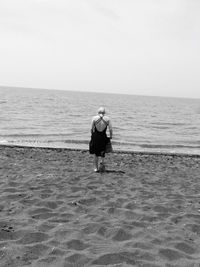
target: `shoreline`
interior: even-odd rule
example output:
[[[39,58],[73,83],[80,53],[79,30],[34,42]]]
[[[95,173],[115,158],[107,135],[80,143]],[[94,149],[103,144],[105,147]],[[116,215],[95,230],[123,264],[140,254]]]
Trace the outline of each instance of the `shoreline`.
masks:
[[[106,171],[102,173],[93,173],[93,156],[89,154],[88,150],[81,150],[11,146],[0,146],[0,266],[21,267],[25,266],[36,267],[70,267],[111,266],[120,267],[124,266],[159,267],[174,266],[178,267],[199,266],[200,258],[200,187],[199,181],[200,165],[200,157],[136,153],[111,153],[106,156]]]
[[[189,157],[200,158],[200,154],[187,153],[171,152],[162,152],[144,151],[138,151],[120,150],[115,150],[110,154],[118,154],[143,155],[154,155],[178,157]],[[41,146],[22,145],[4,144],[0,144],[0,147],[6,147],[19,148],[42,149],[46,149],[55,150],[72,151],[89,152],[89,150],[88,149],[76,148],[53,147]]]

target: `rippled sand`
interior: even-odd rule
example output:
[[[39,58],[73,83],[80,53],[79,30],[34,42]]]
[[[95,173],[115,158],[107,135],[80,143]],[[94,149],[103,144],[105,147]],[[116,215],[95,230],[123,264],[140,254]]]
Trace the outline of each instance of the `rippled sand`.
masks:
[[[173,267],[200,266],[200,157],[161,155],[114,153],[107,156],[107,171],[103,173],[93,173],[93,157],[86,151],[77,151],[61,149],[23,148],[1,146],[0,151],[0,266],[34,266],[38,267],[43,266],[69,267],[80,266],[131,266],[156,267],[160,266]]]

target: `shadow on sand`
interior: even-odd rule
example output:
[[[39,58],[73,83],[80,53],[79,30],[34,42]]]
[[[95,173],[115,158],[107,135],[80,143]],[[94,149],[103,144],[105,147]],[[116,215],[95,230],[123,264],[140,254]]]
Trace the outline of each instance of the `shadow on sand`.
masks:
[[[126,171],[119,170],[115,170],[109,169],[111,170],[98,171],[101,173],[111,173],[124,174],[125,172]]]

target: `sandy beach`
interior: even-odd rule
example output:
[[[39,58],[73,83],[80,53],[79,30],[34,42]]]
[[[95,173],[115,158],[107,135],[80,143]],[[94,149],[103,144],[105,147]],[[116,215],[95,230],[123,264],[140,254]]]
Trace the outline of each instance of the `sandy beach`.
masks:
[[[31,266],[35,267],[46,266],[66,267],[99,266],[128,266],[157,267],[161,266],[172,267],[196,267],[200,265],[200,157],[196,156],[146,154],[138,153],[111,153],[106,158],[106,173],[93,173],[93,157],[86,151],[63,149],[35,148],[0,146],[0,267],[11,266]]]

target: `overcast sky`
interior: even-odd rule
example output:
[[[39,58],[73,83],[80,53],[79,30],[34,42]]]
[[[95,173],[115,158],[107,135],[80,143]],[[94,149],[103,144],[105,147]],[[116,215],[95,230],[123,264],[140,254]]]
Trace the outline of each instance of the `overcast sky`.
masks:
[[[186,97],[200,97],[200,0],[194,0],[16,0],[0,0],[0,85],[4,85],[56,89],[94,91],[117,93],[127,93],[143,95],[152,95]]]

